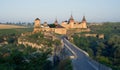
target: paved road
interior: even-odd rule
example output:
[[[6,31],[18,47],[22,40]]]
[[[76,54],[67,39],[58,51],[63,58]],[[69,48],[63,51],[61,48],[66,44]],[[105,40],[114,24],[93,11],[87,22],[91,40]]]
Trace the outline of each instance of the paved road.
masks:
[[[72,62],[73,66],[73,69],[76,70],[98,70],[97,66],[93,64],[92,63],[88,56],[84,53],[75,47],[73,46],[75,45],[73,45],[68,41],[63,38],[64,45],[65,43],[71,50],[72,48],[72,51],[76,54],[76,58],[75,59],[74,58]]]

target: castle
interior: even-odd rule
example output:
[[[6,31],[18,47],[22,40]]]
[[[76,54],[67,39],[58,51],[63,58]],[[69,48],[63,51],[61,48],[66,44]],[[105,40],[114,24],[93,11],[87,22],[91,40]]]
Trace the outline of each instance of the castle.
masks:
[[[70,19],[67,21],[62,22],[61,26],[65,27],[66,29],[77,28],[87,28],[86,22],[87,23],[84,15],[82,21],[83,22],[75,22],[75,21],[72,15],[71,15]]]
[[[65,21],[60,24],[58,24],[57,18],[55,21],[53,25],[52,24],[52,28],[49,24],[46,23],[48,22],[44,22],[44,24],[41,24],[41,20],[38,18],[35,19],[34,24],[34,32],[33,30],[34,33],[43,31],[44,32],[53,32],[59,34],[65,34],[63,35],[67,34],[68,30],[73,29],[77,29],[77,32],[86,31],[90,31],[89,27],[88,29],[87,27],[87,23],[84,15],[82,21],[83,22],[76,22],[73,17],[72,14],[70,18],[68,21]]]

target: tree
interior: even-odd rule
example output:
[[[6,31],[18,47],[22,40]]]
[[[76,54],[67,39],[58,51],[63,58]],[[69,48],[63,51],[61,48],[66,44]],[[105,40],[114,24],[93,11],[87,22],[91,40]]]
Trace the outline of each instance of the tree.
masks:
[[[72,63],[70,59],[68,58],[65,59],[61,61],[60,62],[58,66],[58,70],[73,70],[72,66],[71,62]]]
[[[1,36],[0,39],[0,43],[4,42],[4,40]]]
[[[15,41],[15,39],[11,37],[7,39],[7,42],[10,43],[14,43]]]

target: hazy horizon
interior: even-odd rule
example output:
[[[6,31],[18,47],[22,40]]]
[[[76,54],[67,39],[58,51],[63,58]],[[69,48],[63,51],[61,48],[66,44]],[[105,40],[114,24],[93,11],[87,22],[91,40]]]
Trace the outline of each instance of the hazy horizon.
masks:
[[[35,18],[40,18],[42,23],[46,21],[49,23],[50,23],[54,22],[57,17],[59,23],[61,23],[61,22],[69,19],[71,14],[72,14],[75,20],[77,21],[81,21],[83,16],[85,15],[86,17],[87,22],[120,22],[120,13],[119,15],[120,9],[119,10],[120,5],[120,1],[118,0],[102,0],[98,1],[94,0],[90,1],[86,0],[54,0],[49,1],[47,0],[15,0],[2,0],[4,1],[0,1],[0,10],[1,8],[0,15],[0,22],[29,22],[33,22]]]

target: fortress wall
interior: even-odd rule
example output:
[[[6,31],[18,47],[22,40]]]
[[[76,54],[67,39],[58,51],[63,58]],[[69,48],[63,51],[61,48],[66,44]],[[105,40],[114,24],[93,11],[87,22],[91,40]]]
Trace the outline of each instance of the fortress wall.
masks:
[[[34,31],[32,32],[40,32],[41,30],[41,28],[34,28]]]
[[[82,28],[82,24],[74,24],[74,28]]]
[[[55,28],[55,33],[62,34],[66,34],[67,30],[64,28]]]
[[[42,31],[51,32],[55,31],[54,30],[54,28],[42,28]]]
[[[68,23],[63,23],[60,25],[66,28],[66,29],[73,28],[87,28],[87,27],[86,23],[79,23],[81,24],[78,23],[71,25],[73,23],[66,24]]]
[[[69,29],[71,27],[69,26],[71,25],[67,24],[62,23],[61,26],[66,27],[64,28]]]

